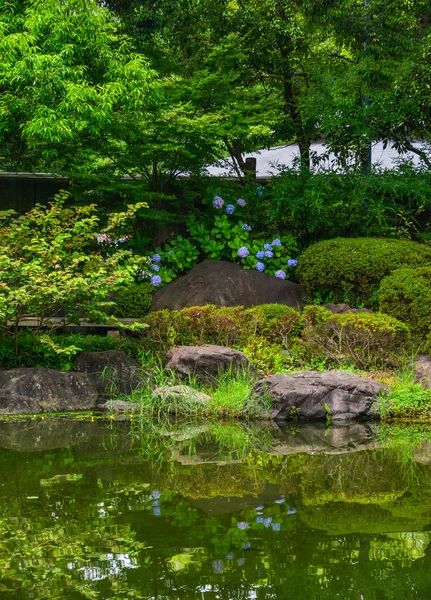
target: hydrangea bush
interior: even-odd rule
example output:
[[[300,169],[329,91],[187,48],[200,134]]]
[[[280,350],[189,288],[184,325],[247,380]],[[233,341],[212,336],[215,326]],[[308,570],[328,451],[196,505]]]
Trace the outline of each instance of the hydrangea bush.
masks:
[[[209,259],[234,261],[239,263],[246,269],[252,269],[283,279],[288,278],[298,263],[292,256],[297,253],[296,239],[290,234],[270,240],[257,236],[253,232],[252,220],[254,215],[249,214],[247,200],[243,198],[225,200],[222,196],[217,195],[205,201],[209,208],[205,214],[198,217],[192,214],[187,221],[188,239],[180,236],[162,248],[158,248],[153,256],[147,256],[149,268],[141,274],[143,279],[149,279],[155,287],[168,283],[180,274],[193,268],[199,260]]]

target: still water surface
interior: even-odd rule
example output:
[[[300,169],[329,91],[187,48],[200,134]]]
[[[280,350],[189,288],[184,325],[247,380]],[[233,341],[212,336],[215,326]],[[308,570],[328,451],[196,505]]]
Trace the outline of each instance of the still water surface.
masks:
[[[286,429],[229,424],[140,427],[127,421],[74,420],[58,418],[0,421],[0,597],[7,599],[74,599],[243,600],[334,599],[371,600],[431,598],[431,430],[414,426],[381,426],[365,424],[326,428],[320,425]]]

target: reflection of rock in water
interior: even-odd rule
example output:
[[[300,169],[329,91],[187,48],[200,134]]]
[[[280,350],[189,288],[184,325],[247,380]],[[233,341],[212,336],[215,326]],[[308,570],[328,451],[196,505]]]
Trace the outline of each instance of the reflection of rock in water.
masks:
[[[103,421],[95,421],[56,417],[49,417],[44,419],[35,419],[27,420],[21,419],[0,422],[0,447],[18,452],[38,452],[74,446],[80,454],[95,457],[110,455],[117,455],[130,449],[131,438],[128,434],[130,429],[128,421],[115,423]]]

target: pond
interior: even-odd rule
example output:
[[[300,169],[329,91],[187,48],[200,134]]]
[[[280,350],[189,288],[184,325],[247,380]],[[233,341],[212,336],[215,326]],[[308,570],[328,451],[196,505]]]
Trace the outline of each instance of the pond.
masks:
[[[235,423],[208,423],[143,425],[135,421],[86,418],[46,417],[0,421],[0,597],[7,599],[155,599],[159,600],[332,599],[366,600],[429,598],[431,593],[431,430],[425,426],[361,424],[341,426],[305,425],[284,428]]]

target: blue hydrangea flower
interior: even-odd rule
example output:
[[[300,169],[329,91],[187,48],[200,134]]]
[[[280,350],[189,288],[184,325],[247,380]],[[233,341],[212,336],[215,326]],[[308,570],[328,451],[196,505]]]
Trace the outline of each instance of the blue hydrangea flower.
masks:
[[[272,517],[268,517],[264,519],[264,523],[265,527],[269,527],[272,522]]]
[[[267,258],[272,258],[273,256],[273,252],[269,250],[267,250],[266,252],[265,250],[264,256]]]
[[[151,496],[155,499],[159,499],[160,497],[160,492],[156,490],[155,490],[151,492]]]
[[[272,245],[268,243],[264,245],[264,249],[267,251],[272,251]]]
[[[255,266],[256,270],[260,271],[258,272],[263,272],[265,268],[265,265],[261,262],[257,262]]]
[[[232,560],[234,558],[234,554],[231,552],[230,552],[226,554],[226,559],[228,560]]]
[[[277,238],[273,240],[271,244],[273,245],[271,246],[282,246],[281,240]]]
[[[214,208],[219,209],[221,209],[222,208],[224,204],[224,200],[219,196],[215,196],[213,200],[213,204]]]
[[[275,277],[282,279],[284,279],[286,278],[286,274],[283,270],[279,270],[275,272]]]
[[[262,523],[264,522],[264,518],[263,516],[259,516],[255,518],[257,524],[258,523]]]
[[[242,549],[246,550],[250,548],[251,547],[251,543],[249,542],[247,542],[242,545]]]
[[[281,524],[279,523],[272,523],[271,526],[274,531],[280,531],[281,527]]]
[[[291,267],[296,267],[298,263],[298,261],[294,259],[289,259],[287,262],[288,266]]]
[[[156,264],[155,264],[151,266],[152,270],[156,271],[157,273],[160,269],[160,266]]]
[[[257,185],[257,191],[256,189],[258,196],[260,196],[260,197],[264,195],[265,190],[264,190],[263,186],[259,185],[258,187]]]
[[[161,260],[161,256],[157,253],[153,255],[151,260],[156,263],[159,263]]]
[[[265,254],[265,252],[263,251],[258,251],[256,254],[256,258],[259,259],[259,260],[264,258]]]
[[[215,574],[220,574],[224,569],[224,563],[221,559],[217,559],[212,561],[212,565],[213,571]]]
[[[162,282],[161,276],[155,275],[151,277],[150,281],[153,286],[159,286]]]
[[[156,516],[160,516],[161,514],[161,507],[159,506],[155,506],[153,509],[153,515]]]
[[[252,227],[247,224],[244,224],[242,228],[244,230],[249,232],[252,231]]]
[[[245,557],[241,557],[237,559],[237,565],[240,567],[244,566],[245,562]]]
[[[244,530],[248,528],[249,524],[248,522],[238,522],[237,524],[237,528]]]
[[[264,505],[260,505],[256,507],[256,510],[262,510],[264,509]]]
[[[237,200],[237,205],[243,208],[244,207],[246,206],[246,201],[243,199],[241,198]]]
[[[287,514],[292,515],[292,514],[296,514],[297,512],[296,508],[294,508],[290,506],[288,506]]]
[[[283,495],[281,495],[280,499],[275,500],[275,503],[280,504],[284,503],[285,501],[285,496]]]
[[[234,205],[230,204],[226,206],[225,212],[229,215],[234,213],[235,212],[235,208]]]
[[[241,258],[245,258],[249,255],[249,251],[247,247],[244,246],[238,249],[237,255]]]

